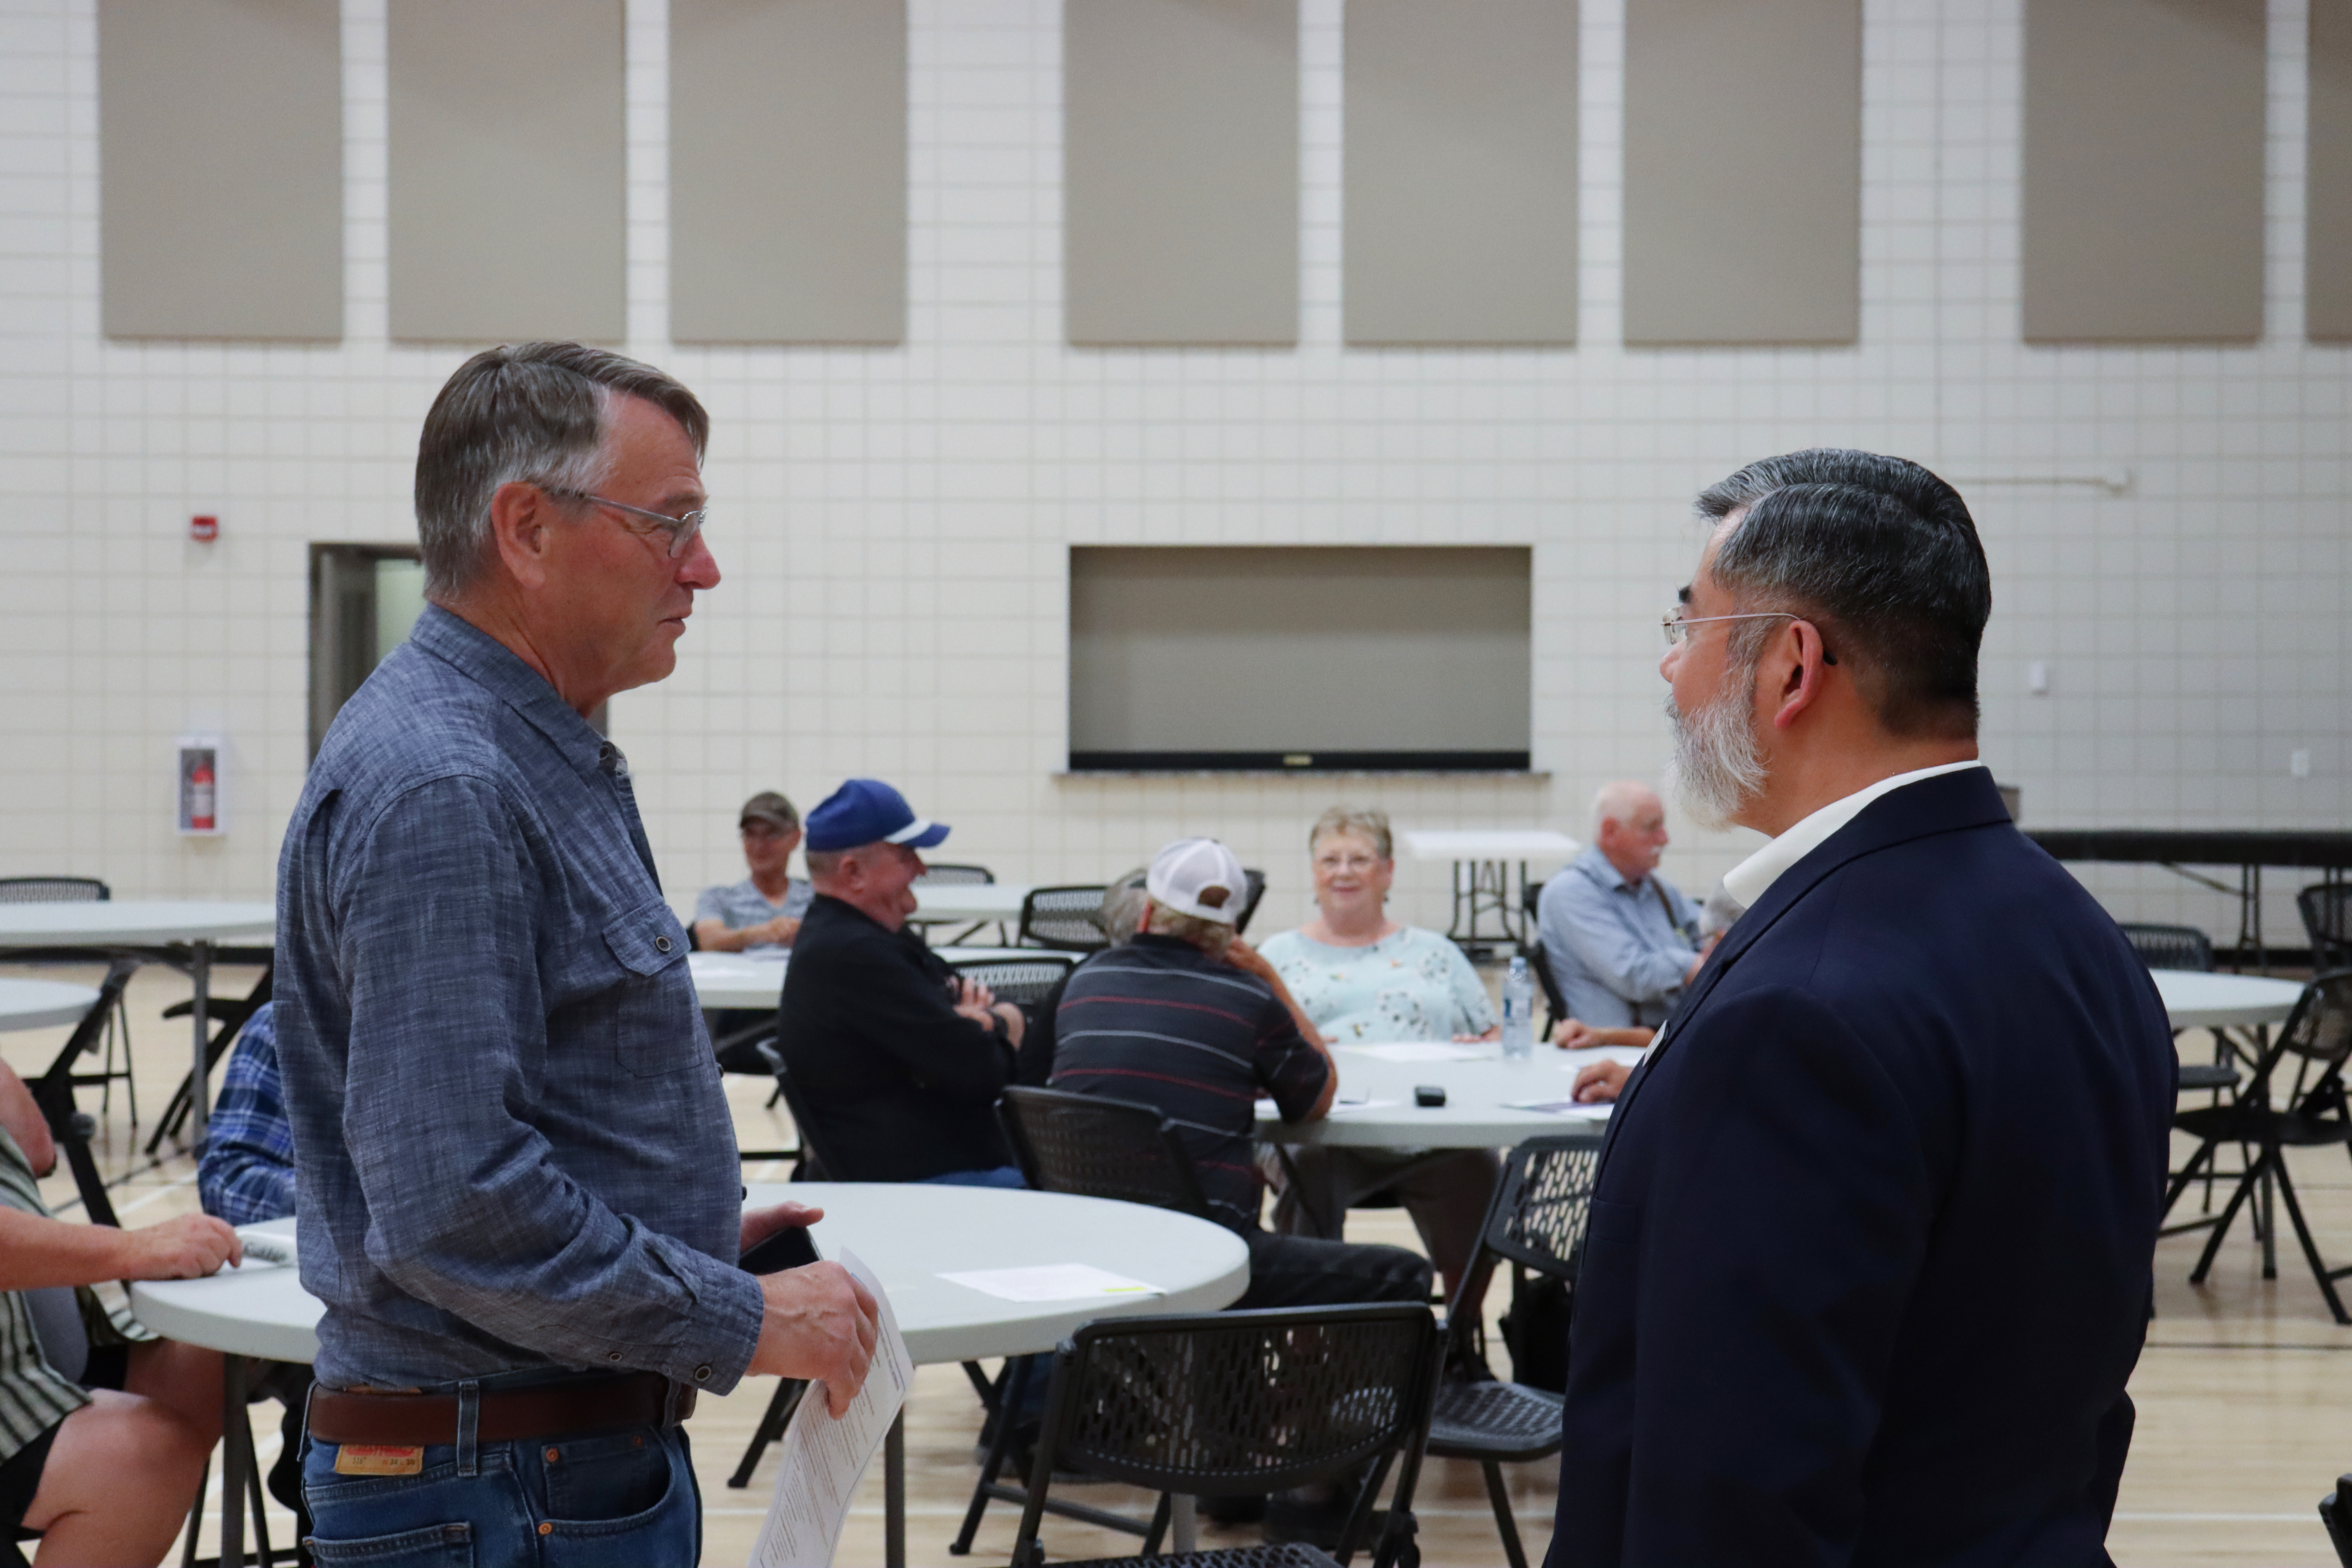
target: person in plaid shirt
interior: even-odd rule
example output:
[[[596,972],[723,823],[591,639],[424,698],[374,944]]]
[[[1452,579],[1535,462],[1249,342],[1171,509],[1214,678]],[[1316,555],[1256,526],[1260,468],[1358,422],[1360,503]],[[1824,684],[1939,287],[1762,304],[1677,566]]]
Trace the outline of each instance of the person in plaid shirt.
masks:
[[[206,1137],[197,1172],[203,1210],[236,1226],[291,1215],[295,1211],[295,1180],[291,1128],[283,1104],[271,1005],[262,1005],[247,1023],[226,1068],[220,1093],[207,1118]]]

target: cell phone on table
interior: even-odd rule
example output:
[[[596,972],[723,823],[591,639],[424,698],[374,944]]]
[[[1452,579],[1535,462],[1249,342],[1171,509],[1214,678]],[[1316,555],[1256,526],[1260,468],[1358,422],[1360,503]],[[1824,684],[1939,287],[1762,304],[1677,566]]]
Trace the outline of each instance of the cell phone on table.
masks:
[[[756,1275],[765,1275],[817,1263],[820,1259],[805,1226],[789,1226],[771,1235],[743,1253],[738,1262],[740,1268]]]

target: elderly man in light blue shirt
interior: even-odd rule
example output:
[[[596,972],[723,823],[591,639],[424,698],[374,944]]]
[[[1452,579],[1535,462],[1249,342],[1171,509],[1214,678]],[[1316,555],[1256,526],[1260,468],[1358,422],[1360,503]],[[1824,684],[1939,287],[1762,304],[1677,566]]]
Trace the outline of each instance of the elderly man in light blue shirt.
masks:
[[[1538,906],[1542,945],[1570,1017],[1596,1030],[1632,1027],[1653,1030],[1665,1020],[1683,987],[1696,972],[1702,956],[1699,907],[1655,872],[1667,836],[1660,796],[1639,780],[1605,784],[1594,799],[1592,844],[1545,885]]]

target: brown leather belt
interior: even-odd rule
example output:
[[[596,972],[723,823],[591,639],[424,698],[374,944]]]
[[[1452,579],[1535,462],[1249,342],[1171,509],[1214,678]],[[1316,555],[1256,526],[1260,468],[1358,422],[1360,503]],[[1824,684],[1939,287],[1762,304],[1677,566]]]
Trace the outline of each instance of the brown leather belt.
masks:
[[[696,1392],[654,1373],[631,1373],[508,1390],[484,1391],[478,1396],[477,1441],[492,1442],[553,1437],[645,1425],[666,1426],[682,1422],[695,1408]],[[329,1443],[412,1447],[454,1445],[457,1440],[458,1400],[455,1395],[337,1390],[317,1385],[309,1399],[308,1429],[311,1437]]]

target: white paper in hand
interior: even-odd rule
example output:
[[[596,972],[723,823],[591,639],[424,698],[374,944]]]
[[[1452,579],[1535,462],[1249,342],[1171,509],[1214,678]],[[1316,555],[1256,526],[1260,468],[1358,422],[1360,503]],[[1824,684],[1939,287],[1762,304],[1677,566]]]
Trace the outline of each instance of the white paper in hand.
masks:
[[[911,1364],[888,1298],[876,1276],[853,1254],[845,1250],[835,1258],[870,1291],[879,1306],[879,1331],[872,1364],[859,1394],[841,1418],[830,1415],[822,1382],[809,1385],[781,1440],[781,1464],[770,1507],[751,1559],[752,1568],[829,1568],[856,1489],[903,1405],[911,1379]]]

